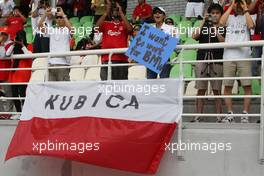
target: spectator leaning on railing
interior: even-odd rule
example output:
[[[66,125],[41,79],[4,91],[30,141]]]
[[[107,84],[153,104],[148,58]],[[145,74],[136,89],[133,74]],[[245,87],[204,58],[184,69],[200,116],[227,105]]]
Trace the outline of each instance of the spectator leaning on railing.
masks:
[[[6,52],[6,56],[10,57],[13,54],[31,54],[32,46],[27,44],[26,35],[26,34],[24,30],[19,30],[21,31],[17,31],[15,41],[14,39],[13,45],[12,45],[8,48]],[[9,83],[25,83],[29,82],[31,75],[31,70],[13,70],[15,71],[10,71],[9,76],[9,80],[8,78]],[[18,69],[27,68],[31,68],[32,66],[32,59],[12,59],[11,64],[11,68],[20,68]],[[12,90],[12,93],[13,97],[25,97],[26,95],[26,91],[27,85],[13,85],[11,86]],[[14,100],[14,102],[17,112],[21,112],[22,110],[22,106],[24,101],[16,100]]]
[[[243,42],[250,41],[250,34],[249,30],[254,29],[255,25],[250,15],[248,7],[245,0],[237,1],[233,0],[232,3],[222,17],[221,16],[220,24],[227,27],[227,32],[225,41],[226,43],[235,42]],[[235,62],[231,62],[224,62],[223,71],[224,69],[224,77],[235,77],[238,73],[240,77],[248,77],[252,75],[251,70],[251,61],[241,61]],[[229,48],[224,50],[224,54],[223,59],[225,60],[232,59],[251,58],[251,52],[250,47],[242,47],[240,48]],[[232,101],[230,98],[226,98],[225,101],[228,110],[228,114],[223,121],[226,122],[233,122],[234,120],[233,116],[229,116],[233,113]],[[251,80],[240,80],[242,85],[244,89],[245,95],[252,95],[251,86]],[[231,95],[234,82],[234,80],[224,80],[225,89],[224,94],[227,95]],[[250,102],[251,102],[250,98],[245,98],[244,101],[243,114],[248,114],[250,106]],[[248,118],[248,116],[241,117],[241,123],[248,123]],[[231,15],[232,10],[234,9],[235,15]]]
[[[101,49],[124,48],[128,47],[128,36],[131,31],[132,31],[132,27],[125,16],[120,5],[117,3],[113,4],[108,0],[107,0],[106,7],[106,11],[102,17],[98,20],[96,25],[103,34]],[[112,67],[112,79],[115,80],[121,80],[128,79],[128,67],[126,66],[123,66],[119,67]],[[123,54],[113,54],[111,58],[111,62],[114,64],[128,63],[127,60],[128,58]],[[107,80],[108,74],[108,68],[106,67],[102,67],[101,69],[101,73],[100,75],[102,80]],[[102,58],[102,64],[108,64],[109,55],[102,55],[101,60]],[[109,17],[109,21],[105,21],[108,19]]]
[[[194,39],[199,41],[199,43],[216,43],[225,41],[225,28],[220,26],[219,25],[219,21],[223,12],[223,8],[218,4],[211,4],[208,10],[208,14],[206,14],[204,19],[202,22],[200,27],[195,30],[192,36]],[[197,78],[219,77],[223,77],[223,63],[196,63],[195,68],[195,73]],[[197,56],[197,60],[216,60],[223,59],[223,55],[224,49],[217,49],[205,50],[199,49]],[[198,91],[197,96],[204,96],[208,87],[208,81],[196,81],[195,87]],[[214,95],[221,95],[222,84],[222,80],[214,80],[210,81],[213,91]],[[203,113],[204,103],[204,99],[197,99],[196,103],[197,113]],[[222,104],[221,99],[215,99],[216,107],[216,111],[218,114],[222,114]],[[202,120],[201,117],[197,116],[191,122],[199,122]],[[216,122],[221,122],[222,118],[218,117]]]
[[[50,52],[53,53],[61,53],[65,52],[70,51],[70,42],[72,27],[67,17],[64,13],[62,9],[63,8],[56,8],[60,11],[55,13],[49,8],[48,8],[43,16],[42,16],[38,26],[43,35],[45,35],[49,36],[50,40]],[[60,69],[49,69],[49,81],[69,81],[70,79],[69,72],[70,74],[70,68],[64,68]],[[53,57],[48,60],[50,67],[67,66],[71,65],[70,64],[70,58],[61,56],[59,57]],[[51,15],[55,16],[56,20],[56,27],[48,27],[44,25],[45,23],[46,18]]]

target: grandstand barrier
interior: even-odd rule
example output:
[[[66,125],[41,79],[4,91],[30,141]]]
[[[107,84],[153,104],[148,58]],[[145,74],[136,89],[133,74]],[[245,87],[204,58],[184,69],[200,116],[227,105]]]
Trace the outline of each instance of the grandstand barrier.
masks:
[[[257,80],[261,81],[261,95],[249,95],[247,96],[239,95],[223,96],[225,95],[215,96],[208,95],[204,96],[188,96],[184,95],[184,83],[182,89],[182,93],[183,99],[193,99],[222,98],[231,98],[235,99],[250,98],[256,98],[261,100],[260,109],[260,114],[251,114],[247,115],[239,114],[233,114],[234,117],[239,116],[260,117],[259,140],[259,163],[264,165],[264,53],[261,58],[243,58],[239,59],[219,60],[200,61],[192,60],[185,60],[181,57],[176,58],[171,60],[171,64],[180,64],[179,74],[183,81],[212,80],[240,80],[244,79]],[[253,77],[233,77],[211,78],[183,78],[184,73],[183,68],[184,64],[192,64],[200,62],[222,62],[243,61],[262,61],[261,68],[261,76]],[[69,68],[73,69],[76,68],[81,68],[85,69],[90,68],[95,68],[108,67],[108,80],[111,80],[111,68],[114,66],[142,66],[138,64],[134,63],[122,64],[111,64],[111,56],[114,54],[121,54],[126,52],[127,48],[121,48],[119,49],[105,49],[97,50],[75,51],[60,53],[41,53],[33,54],[13,55],[12,58],[13,59],[40,58],[47,59],[51,57],[62,56],[77,56],[94,55],[98,55],[109,54],[109,63],[106,65],[93,64],[75,65],[59,67],[50,67],[47,61],[44,66],[40,67],[32,68],[27,68],[19,69],[21,68],[0,69],[0,71],[9,70],[34,70],[32,71],[41,70],[45,70],[45,77],[44,81],[24,83],[0,83],[0,85],[11,85],[40,84],[59,84],[62,82],[50,82],[47,80],[48,76],[48,69]],[[264,41],[250,41],[252,42],[230,43],[223,43],[203,44],[181,45],[177,46],[176,50],[180,49],[182,51],[186,50],[201,49],[228,48],[245,47],[264,46]],[[221,114],[205,113],[201,114],[195,113],[183,113],[182,118],[186,117],[195,116],[213,117],[220,116],[224,116],[227,114]],[[177,139],[180,144],[182,137],[182,121],[179,121],[178,128]],[[7,100],[24,99],[24,97],[0,97],[0,100]],[[182,154],[179,149],[177,155],[180,160],[184,159]],[[20,113],[14,112],[0,112],[0,114],[18,114]],[[71,81],[67,84],[75,83]],[[81,81],[81,83],[85,83],[85,81]]]

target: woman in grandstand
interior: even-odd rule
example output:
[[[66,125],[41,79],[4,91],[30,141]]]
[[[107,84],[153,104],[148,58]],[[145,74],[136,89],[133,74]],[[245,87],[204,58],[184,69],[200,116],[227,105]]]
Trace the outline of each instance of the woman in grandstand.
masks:
[[[21,31],[17,31],[15,40],[14,41],[12,45],[8,48],[6,52],[6,56],[10,57],[13,54],[30,54],[32,50],[32,45],[28,45],[26,38],[26,32],[23,30],[19,30]],[[11,83],[25,83],[29,82],[31,75],[31,70],[14,70],[10,72],[8,81]],[[31,68],[32,64],[32,59],[12,59],[11,62],[11,68],[19,68],[21,69],[26,68]],[[13,97],[25,97],[26,95],[26,91],[27,85],[11,85]],[[17,100],[14,101],[14,102],[17,112],[21,112],[22,111],[22,107],[23,101]]]

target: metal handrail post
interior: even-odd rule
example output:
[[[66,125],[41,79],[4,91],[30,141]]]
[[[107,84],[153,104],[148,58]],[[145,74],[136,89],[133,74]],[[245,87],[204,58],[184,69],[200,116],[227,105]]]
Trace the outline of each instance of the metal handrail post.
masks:
[[[177,138],[177,143],[180,144],[182,140],[182,117],[178,122],[178,129],[177,127],[178,131]],[[179,71],[180,78],[182,81],[184,76],[183,72],[184,74],[183,68],[184,70],[183,66],[183,62],[182,64],[183,59],[181,53],[179,56],[179,64],[180,68]],[[185,160],[184,159],[182,153],[180,149],[178,149],[177,152],[177,159],[181,161]],[[185,83],[183,83],[181,87],[180,94],[183,98],[184,95],[185,87]],[[182,51],[185,49],[182,49],[181,52],[182,54]]]
[[[262,46],[262,54],[261,71],[261,105],[260,109],[261,113],[260,120],[260,131],[259,129],[260,134],[259,137],[260,135],[259,148],[259,160],[260,164],[264,164],[264,46]]]
[[[44,82],[48,82],[49,80],[49,65],[50,55],[49,55],[46,61],[46,65],[45,68],[46,66],[45,71],[45,75]]]
[[[109,57],[108,60],[108,65],[107,69],[108,67],[107,74],[108,72],[107,76],[107,80],[112,80],[112,64],[111,66],[112,62],[112,58],[113,52],[110,52],[109,56],[107,57]]]

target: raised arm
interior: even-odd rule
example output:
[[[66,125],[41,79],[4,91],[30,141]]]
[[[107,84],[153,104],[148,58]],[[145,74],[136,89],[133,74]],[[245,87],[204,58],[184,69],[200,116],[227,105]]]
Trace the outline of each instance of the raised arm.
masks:
[[[222,16],[219,22],[220,24],[220,26],[226,26],[226,24],[228,20],[229,16],[231,13],[235,3],[235,0],[232,0],[232,2],[228,9]]]
[[[131,25],[124,14],[121,6],[117,3],[116,2],[117,6],[118,10],[119,8],[119,14],[126,27],[128,32],[131,32],[132,30],[132,26]]]
[[[111,10],[111,2],[110,4],[109,0],[106,0],[106,8],[105,12],[98,20],[95,26],[95,27],[99,27],[100,28],[103,23],[106,19],[109,14],[110,14]]]
[[[58,12],[57,11],[57,15],[63,16],[63,18],[65,22],[65,26],[71,31],[72,30],[72,26],[70,22],[67,17],[67,14],[66,16],[62,8],[61,7],[57,7],[61,10]]]
[[[192,35],[192,38],[196,40],[200,37],[201,33],[201,31],[205,23],[205,20],[208,19],[208,12],[207,14],[206,12],[205,17],[201,23],[201,25],[197,28],[195,29]]]
[[[250,12],[246,3],[245,0],[242,0],[241,5],[242,9],[243,7],[245,17],[246,19],[247,27],[250,29],[254,29],[255,28],[255,24],[249,12]]]

